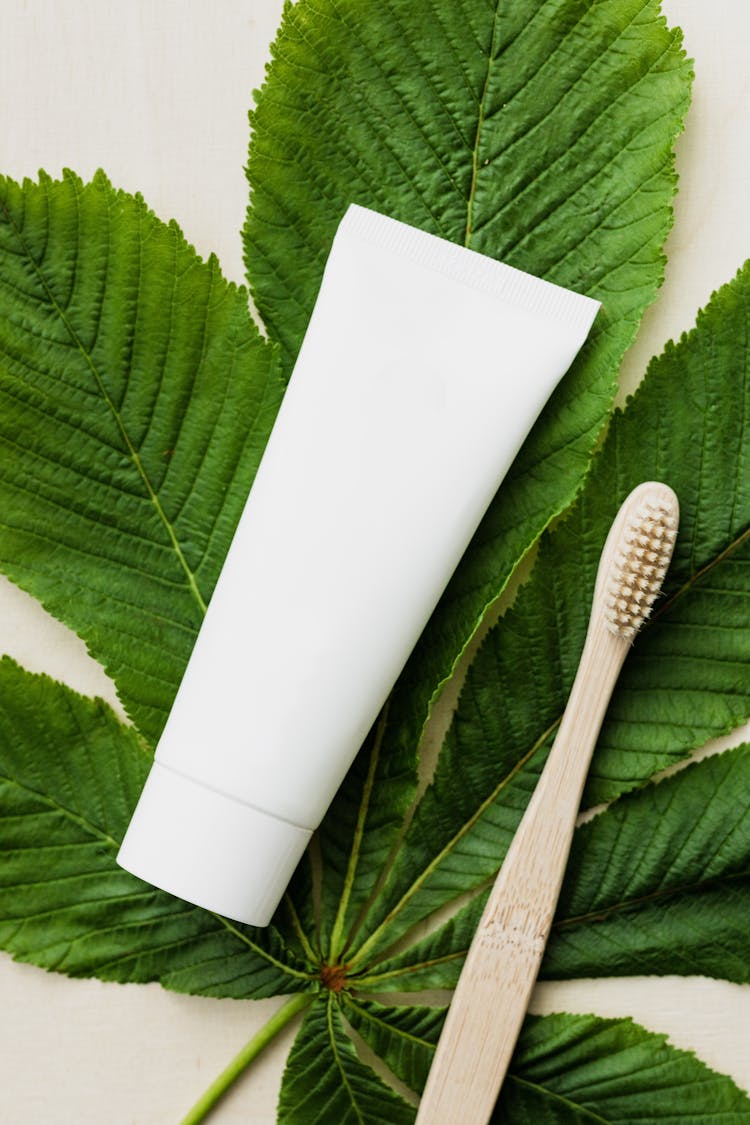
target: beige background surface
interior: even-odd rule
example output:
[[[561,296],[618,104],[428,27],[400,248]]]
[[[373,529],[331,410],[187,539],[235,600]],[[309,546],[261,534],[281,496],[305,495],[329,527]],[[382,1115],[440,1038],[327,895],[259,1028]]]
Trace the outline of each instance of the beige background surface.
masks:
[[[86,177],[101,165],[119,187],[141,191],[160,217],[175,217],[202,254],[216,251],[229,278],[243,279],[239,238],[247,194],[242,170],[247,144],[246,113],[252,89],[260,84],[268,47],[279,18],[282,0],[132,0],[117,4],[99,0],[3,0],[0,42],[0,171],[19,177],[70,166]],[[155,986],[120,986],[51,976],[0,955],[0,1121],[5,1125],[173,1125],[277,1004],[210,1000],[172,995]],[[690,327],[696,310],[750,253],[749,183],[750,7],[745,0],[663,0],[668,18],[683,27],[697,73],[693,108],[677,153],[681,183],[665,287],[625,365],[624,383],[631,387],[666,339]],[[629,1014],[729,1073],[750,1091],[750,988],[693,978],[642,979],[543,985],[535,993],[534,1008]],[[82,690],[114,698],[111,687],[77,640],[5,583],[0,588],[0,646],[29,667],[47,671]],[[271,1122],[290,1031],[270,1049],[215,1115],[218,1124]]]

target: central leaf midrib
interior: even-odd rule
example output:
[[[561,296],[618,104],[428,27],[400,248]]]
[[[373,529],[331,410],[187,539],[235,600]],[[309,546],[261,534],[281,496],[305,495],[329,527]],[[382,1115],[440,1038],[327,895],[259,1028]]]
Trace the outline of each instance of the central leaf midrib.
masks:
[[[92,375],[101,397],[112,415],[128,454],[144,485],[148,496],[155,508],[186,578],[189,589],[200,610],[204,616],[208,605],[200,593],[195,576],[188,563],[172,525],[151,482],[138,452],[130,437],[121,415],[107,391],[97,367],[65,312],[56,299],[41,269],[26,243],[22,232],[14,222],[8,207],[3,204],[2,211],[19,244],[24,255],[31,265],[52,309],[59,317],[74,346],[78,349]]]
[[[469,247],[472,233],[473,208],[477,185],[479,166],[479,151],[485,112],[485,106],[489,91],[495,52],[495,43],[500,7],[502,0],[496,0],[485,79],[478,105],[478,113],[477,124],[472,152],[472,173],[467,202],[467,209],[464,239],[464,246]]]
[[[510,1071],[506,1077],[505,1081],[515,1083],[533,1090],[537,1093],[552,1100],[557,1101],[572,1109],[577,1113],[584,1114],[594,1122],[598,1122],[602,1125],[611,1125],[613,1119],[603,1117],[584,1106],[536,1082],[522,1078]]]
[[[472,815],[458,830],[428,866],[423,869],[383,920],[359,948],[349,962],[352,967],[359,964],[373,947],[377,948],[378,941],[384,930],[388,929],[396,917],[414,896],[439,864],[467,834],[484,813],[495,801],[499,794],[528,762],[557,728],[562,719],[562,712],[534,743],[530,750],[522,756]],[[712,559],[701,568],[688,576],[684,583],[667,598],[653,615],[652,621],[662,616],[693,587],[695,583],[741,547],[750,537],[750,526],[734,539]],[[388,956],[389,948],[399,940],[398,936],[380,953],[374,963]]]
[[[385,1019],[374,1015],[370,1010],[365,1008],[350,996],[346,998],[348,1006],[353,1009],[364,1019],[380,1027],[385,1028],[387,1032],[418,1046],[434,1050],[436,1044],[413,1033],[392,1025]]]
[[[356,1100],[354,1092],[342,1061],[338,1047],[333,1021],[333,997],[329,992],[326,1014],[326,1021],[330,1044],[335,1063],[347,1092],[351,1106],[355,1113],[361,1125],[365,1125],[364,1120]]]
[[[650,892],[623,898],[616,902],[605,905],[598,909],[592,909],[584,913],[554,920],[553,931],[585,924],[589,922],[605,922],[612,916],[649,903],[705,891],[716,887],[720,887],[739,879],[746,879],[750,874],[750,867],[746,870],[738,871],[688,883],[673,885]]]

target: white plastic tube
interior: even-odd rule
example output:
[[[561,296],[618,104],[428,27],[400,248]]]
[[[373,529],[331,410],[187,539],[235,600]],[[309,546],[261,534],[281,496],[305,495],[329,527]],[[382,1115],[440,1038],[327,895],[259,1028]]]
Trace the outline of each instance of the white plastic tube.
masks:
[[[318,825],[532,423],[584,340],[597,311],[598,303],[361,207],[351,206],[338,228],[313,314],[286,395],[118,859],[123,867],[159,887],[236,920],[267,925],[314,829]]]

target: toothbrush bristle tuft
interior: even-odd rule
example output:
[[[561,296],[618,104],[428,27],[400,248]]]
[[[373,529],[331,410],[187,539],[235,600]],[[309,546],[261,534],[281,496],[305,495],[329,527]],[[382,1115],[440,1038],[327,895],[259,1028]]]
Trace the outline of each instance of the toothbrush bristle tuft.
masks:
[[[622,546],[615,556],[605,599],[605,614],[608,626],[617,635],[627,638],[633,637],[648,617],[658,594],[670,560],[676,536],[677,522],[673,505],[655,494],[645,497],[633,515],[622,537]]]

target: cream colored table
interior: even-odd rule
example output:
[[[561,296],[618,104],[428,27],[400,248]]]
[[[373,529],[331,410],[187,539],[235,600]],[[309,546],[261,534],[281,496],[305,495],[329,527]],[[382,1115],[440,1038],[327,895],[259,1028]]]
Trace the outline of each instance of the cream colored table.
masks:
[[[282,0],[132,0],[117,4],[99,0],[3,0],[0,52],[0,170],[14,176],[33,175],[41,165],[55,175],[66,164],[88,177],[101,164],[118,187],[140,191],[161,218],[175,217],[201,253],[217,252],[227,277],[242,281],[240,232],[245,204],[246,113],[252,89],[260,84],[268,47],[279,18]],[[218,1001],[169,994],[157,986],[120,986],[51,976],[0,955],[0,1122],[11,1125],[173,1125],[278,1003]],[[745,0],[663,0],[670,22],[682,24],[697,71],[693,108],[677,149],[681,185],[665,285],[625,366],[624,385],[632,387],[666,339],[692,326],[695,312],[750,254],[750,76],[750,7]],[[750,988],[693,978],[640,979],[541,985],[534,996],[534,1010],[594,1011],[604,1015],[631,1015],[730,1074],[750,1091]],[[81,690],[114,699],[112,688],[75,639],[6,583],[0,590],[0,646],[32,669],[45,670]],[[290,1031],[272,1047],[216,1113],[216,1125],[271,1123]]]

